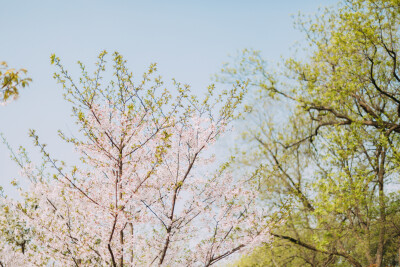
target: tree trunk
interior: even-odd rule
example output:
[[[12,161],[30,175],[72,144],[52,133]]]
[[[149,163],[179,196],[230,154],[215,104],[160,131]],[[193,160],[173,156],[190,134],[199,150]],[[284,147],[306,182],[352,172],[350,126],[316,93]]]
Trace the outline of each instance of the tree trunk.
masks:
[[[378,184],[379,182],[379,211],[380,215],[379,222],[379,236],[377,252],[376,257],[376,266],[378,267],[382,267],[382,263],[383,259],[385,235],[386,225],[386,214],[384,188],[384,180],[385,168],[384,164],[385,164],[386,149],[382,149],[379,155]]]

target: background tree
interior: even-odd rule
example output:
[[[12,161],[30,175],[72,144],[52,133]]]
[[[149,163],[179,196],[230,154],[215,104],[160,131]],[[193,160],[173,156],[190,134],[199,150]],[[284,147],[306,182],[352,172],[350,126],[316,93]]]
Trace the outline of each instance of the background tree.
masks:
[[[3,194],[3,190],[0,186],[0,223],[1,227],[0,232],[1,232],[0,241],[1,248],[0,249],[0,266],[27,266],[27,262],[24,258],[19,256],[19,254],[24,253],[26,245],[29,239],[29,231],[20,220],[19,216],[15,216],[15,215],[5,200],[6,198]],[[0,105],[6,105],[10,100],[10,98],[16,99],[19,95],[19,89],[27,86],[33,80],[30,78],[24,77],[28,70],[23,69],[17,70],[8,68],[7,62],[0,62]],[[0,132],[1,140],[6,141],[3,137]]]
[[[32,81],[31,78],[24,77],[28,70],[23,69],[17,70],[9,68],[6,62],[0,62],[0,104],[4,104],[11,98],[9,97],[17,98],[19,94],[19,89],[25,87]]]
[[[33,130],[31,135],[43,154],[43,163],[39,166],[34,165],[23,149],[13,157],[22,168],[22,174],[29,179],[31,186],[29,190],[21,190],[24,201],[5,201],[18,219],[18,223],[30,234],[23,251],[18,247],[19,257],[33,265],[82,266],[104,265],[119,266],[209,266],[237,252],[250,249],[270,240],[271,215],[256,204],[257,194],[253,188],[257,175],[235,178],[229,167],[229,162],[218,166],[208,148],[224,133],[231,122],[238,114],[238,109],[246,89],[246,84],[238,83],[231,89],[214,96],[215,88],[211,85],[205,98],[200,99],[190,93],[189,87],[175,82],[176,91],[161,90],[163,83],[160,77],[155,76],[156,66],[152,64],[141,81],[134,83],[132,74],[127,70],[124,59],[117,53],[113,54],[114,72],[109,83],[104,79],[106,66],[106,52],[102,52],[99,56],[94,76],[89,75],[84,65],[79,63],[83,74],[77,85],[56,57],[52,55],[52,63],[58,66],[60,71],[55,76],[65,89],[65,98],[72,103],[74,116],[81,132],[70,138],[60,132],[61,137],[76,148],[81,158],[81,165],[71,167],[52,158]]]
[[[284,70],[279,74],[270,71],[259,52],[245,50],[239,60],[225,66],[220,77],[223,81],[235,79],[249,82],[258,89],[261,98],[252,103],[250,117],[252,121],[244,135],[244,140],[254,148],[245,150],[240,164],[251,165],[264,175],[265,204],[277,207],[290,207],[286,224],[279,230],[272,232],[276,239],[273,247],[255,251],[253,255],[240,261],[245,267],[253,264],[283,266],[297,266],[301,265],[320,266],[344,265],[361,266],[393,266],[399,263],[400,238],[398,181],[399,161],[399,135],[400,131],[399,114],[400,94],[399,61],[399,34],[400,2],[387,0],[346,0],[336,9],[327,9],[315,18],[308,20],[302,17],[297,25],[305,34],[310,47],[306,60],[289,59],[285,61]],[[271,113],[283,109],[283,115],[273,117]]]

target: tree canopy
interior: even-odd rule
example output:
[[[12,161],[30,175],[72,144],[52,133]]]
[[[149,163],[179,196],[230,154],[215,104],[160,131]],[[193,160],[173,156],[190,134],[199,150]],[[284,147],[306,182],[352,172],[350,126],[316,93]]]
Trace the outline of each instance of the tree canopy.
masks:
[[[19,89],[27,86],[32,80],[31,78],[25,77],[27,70],[23,69],[16,70],[12,68],[8,68],[7,62],[2,61],[0,64],[0,103],[5,104],[12,97],[17,98],[19,94]]]
[[[65,91],[65,99],[72,103],[72,112],[80,131],[71,137],[60,132],[61,138],[74,146],[80,157],[81,163],[75,167],[53,158],[32,129],[31,136],[42,153],[43,163],[34,165],[23,148],[13,154],[13,158],[22,168],[21,174],[29,180],[31,188],[20,188],[22,200],[14,201],[2,198],[3,212],[0,218],[5,235],[0,240],[0,260],[2,265],[19,264],[41,266],[51,264],[59,266],[210,266],[236,253],[249,250],[271,240],[270,230],[277,219],[257,204],[257,191],[253,189],[255,175],[236,177],[229,167],[230,162],[220,164],[208,149],[221,137],[238,114],[247,83],[236,83],[231,89],[218,93],[212,85],[203,99],[191,94],[189,86],[174,82],[175,90],[171,91],[163,88],[163,81],[156,74],[156,65],[152,64],[142,78],[134,81],[132,73],[127,69],[125,61],[119,53],[113,53],[113,75],[106,75],[108,65],[105,51],[99,55],[95,73],[90,75],[83,64],[79,63],[83,74],[77,82],[72,78],[56,56],[52,55],[51,60],[60,70],[54,75]]]
[[[242,154],[238,164],[249,165],[263,173],[265,204],[287,209],[287,223],[272,234],[276,237],[272,247],[256,250],[253,255],[241,260],[242,266],[393,266],[399,263],[400,219],[400,197],[398,192],[399,172],[400,103],[399,42],[400,2],[389,0],[348,0],[341,3],[338,8],[328,8],[314,18],[300,17],[297,26],[304,32],[308,45],[306,57],[286,59],[281,70],[268,66],[259,51],[245,50],[238,59],[224,66],[219,78],[223,81],[240,80],[249,82],[254,88],[253,92],[258,95],[249,106],[248,125],[243,135],[245,144],[244,149],[239,149]]]

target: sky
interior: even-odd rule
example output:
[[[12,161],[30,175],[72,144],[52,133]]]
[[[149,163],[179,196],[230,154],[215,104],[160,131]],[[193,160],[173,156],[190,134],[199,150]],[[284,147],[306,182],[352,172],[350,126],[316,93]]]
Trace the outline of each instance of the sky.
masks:
[[[71,107],[62,99],[62,87],[52,78],[56,68],[50,64],[50,54],[55,53],[74,77],[78,77],[77,60],[81,61],[92,70],[97,56],[104,49],[111,53],[118,50],[128,62],[128,66],[139,79],[149,65],[154,62],[158,64],[159,72],[167,82],[174,78],[179,82],[190,84],[193,91],[200,94],[212,82],[211,78],[232,55],[245,48],[259,49],[267,61],[276,62],[292,53],[290,49],[295,43],[304,40],[303,34],[294,29],[292,16],[301,12],[305,14],[313,14],[321,7],[332,6],[338,1],[332,0],[240,0],[201,0],[171,1],[151,0],[146,1],[124,0],[71,0],[65,1],[45,0],[0,0],[0,61],[5,61],[13,68],[26,68],[33,81],[29,88],[21,90],[20,98],[6,106],[0,106],[0,130],[14,149],[22,145],[32,152],[34,162],[37,155],[28,134],[28,129],[35,129],[43,142],[47,144],[50,152],[54,157],[65,161],[74,160],[75,155],[69,145],[63,144],[56,134],[59,128],[68,134],[74,132],[74,122],[70,116]],[[4,187],[6,194],[16,195],[9,183],[14,177],[18,177],[18,169],[9,157],[9,152],[5,146],[0,144],[0,185]]]

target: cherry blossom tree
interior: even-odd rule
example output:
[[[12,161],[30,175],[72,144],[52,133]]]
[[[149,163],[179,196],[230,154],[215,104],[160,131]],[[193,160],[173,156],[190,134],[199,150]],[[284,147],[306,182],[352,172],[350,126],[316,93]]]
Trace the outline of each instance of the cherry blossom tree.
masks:
[[[6,197],[4,195],[2,190],[0,190],[1,197],[0,200],[0,226],[1,224],[0,233],[0,266],[28,266],[30,265],[25,255],[27,245],[30,239],[30,234],[29,230],[24,223],[20,218],[17,211],[12,207],[14,206],[7,205]]]
[[[54,54],[50,59],[60,70],[54,76],[65,88],[65,98],[72,103],[74,116],[81,132],[72,137],[60,132],[61,138],[73,145],[80,156],[80,165],[71,166],[53,159],[34,131],[30,133],[43,155],[43,163],[39,166],[32,164],[24,150],[13,157],[22,168],[22,173],[30,182],[30,189],[21,189],[24,201],[5,201],[8,208],[12,208],[20,226],[30,238],[24,244],[24,252],[19,244],[11,246],[22,262],[30,265],[83,266],[209,266],[231,255],[270,241],[271,216],[257,204],[256,174],[235,176],[228,163],[220,164],[210,149],[219,137],[225,133],[236,116],[246,90],[246,84],[236,83],[231,90],[224,91],[217,95],[214,87],[210,86],[204,100],[192,95],[188,86],[174,82],[175,91],[161,90],[164,85],[160,77],[156,76],[156,65],[151,65],[141,81],[134,83],[132,74],[127,70],[126,63],[118,53],[113,54],[114,71],[110,82],[106,82],[106,52],[102,52],[99,56],[95,73],[92,77],[81,62],[82,76],[77,84]]]

